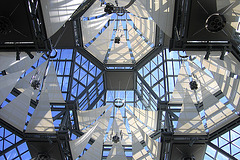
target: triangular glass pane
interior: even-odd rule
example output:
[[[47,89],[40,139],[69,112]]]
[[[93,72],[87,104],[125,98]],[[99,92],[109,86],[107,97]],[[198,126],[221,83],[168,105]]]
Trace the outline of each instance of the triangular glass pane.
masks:
[[[91,70],[95,67],[90,61],[89,66],[89,70]]]
[[[152,74],[156,79],[160,79],[158,77],[158,69],[154,70],[154,72]]]
[[[217,147],[218,145],[217,138],[212,141],[210,142],[216,145]]]
[[[88,85],[95,79],[90,75],[88,75]]]
[[[146,64],[145,67],[149,70],[150,70],[150,62]]]
[[[151,69],[154,69],[155,68],[157,63],[151,62]]]
[[[87,76],[86,76],[81,80],[81,84],[82,82],[86,87],[87,85]]]
[[[82,56],[81,65],[82,65],[88,60],[86,58]]]
[[[9,136],[6,138],[6,139],[11,142],[14,143],[15,143],[15,135],[13,134]]]
[[[75,62],[76,60],[76,63],[80,65],[81,61],[81,57],[83,56],[77,56]]]
[[[11,132],[6,129],[5,130],[5,137],[6,137],[12,134],[12,132]]]
[[[228,153],[230,154],[230,144],[227,144],[227,145],[221,148],[222,149]]]
[[[144,71],[144,75],[142,76],[146,76],[147,73],[149,73],[149,70],[145,67],[143,67]]]
[[[223,153],[218,152],[217,157],[216,159],[219,160],[227,160],[227,157],[222,154]]]
[[[233,156],[236,157],[234,158],[240,159],[240,153],[237,154]]]
[[[141,69],[137,72],[143,77],[143,69]]]
[[[4,150],[12,145],[12,144],[5,140],[4,143]]]
[[[82,92],[85,88],[81,85],[79,83],[78,90],[78,95],[82,93]]]
[[[153,85],[157,82],[156,78],[152,75],[151,76],[151,84]]]
[[[219,140],[219,147],[221,147],[228,143],[229,142],[220,137]]]
[[[90,62],[88,61],[82,65],[83,68],[87,70],[88,70],[88,67]]]
[[[79,68],[79,66],[75,64],[74,68],[74,72],[78,70]]]
[[[157,55],[153,60],[152,58],[153,63],[158,64]]]
[[[232,141],[239,137],[239,135],[235,132],[231,130],[230,133],[231,137],[231,141]]]
[[[80,74],[80,79],[79,77],[80,81],[86,74],[87,76],[87,72],[86,72],[82,69],[81,69]]]
[[[159,92],[160,94],[159,89],[159,85],[156,85],[153,89],[153,90],[159,97]]]
[[[234,144],[238,147],[240,148],[240,138],[238,139],[234,141],[233,140],[233,144]]]
[[[74,79],[73,82],[72,86],[74,87],[77,83],[76,79],[75,81]]]
[[[76,98],[77,94],[77,86],[76,86],[72,88],[72,96],[73,94]]]
[[[150,85],[151,85],[150,82],[150,75],[148,75],[145,79],[146,82]]]
[[[240,134],[240,125],[236,127],[233,129],[233,130]]]
[[[159,78],[159,79],[163,78],[163,70],[162,72],[161,68],[156,69],[158,70]],[[177,79],[177,78],[176,77],[176,79]]]
[[[93,69],[92,67],[92,70],[89,72],[94,76],[96,76],[96,69],[95,65]]]
[[[101,72],[101,71],[98,67],[97,70],[97,75],[95,76],[98,76]]]
[[[223,138],[229,141],[230,141],[229,132],[227,132],[221,136]]]
[[[79,70],[78,70],[74,72],[74,78],[78,79],[79,75]]]
[[[231,147],[232,155],[233,155],[239,152],[240,149],[234,145],[231,145]]]
[[[4,129],[2,126],[0,129],[0,137],[3,137]]]
[[[21,140],[22,140],[20,137],[16,136],[16,143],[20,141]]]

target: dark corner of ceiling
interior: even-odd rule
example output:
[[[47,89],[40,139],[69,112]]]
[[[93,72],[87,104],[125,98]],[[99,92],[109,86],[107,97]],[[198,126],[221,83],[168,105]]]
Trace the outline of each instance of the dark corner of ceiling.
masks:
[[[1,1],[0,4],[0,21],[1,25],[0,32],[0,50],[7,51],[15,51],[17,47],[21,52],[21,50],[25,51],[27,50],[31,51],[42,50],[49,50],[50,48],[50,44],[46,42],[46,37],[44,31],[44,26],[36,23],[37,21],[39,22],[43,22],[40,11],[42,10],[38,9],[37,8],[36,13],[30,13],[28,1],[22,0],[9,0],[5,1]],[[36,25],[40,26],[38,29]]]
[[[217,13],[221,13],[221,10],[217,10],[217,1],[215,0],[210,1],[206,0],[197,1],[191,0],[193,1],[186,1],[176,0],[174,21],[173,28],[173,36],[170,42],[170,50],[208,50],[209,48],[213,50],[222,50],[227,47],[230,51],[232,49],[232,45],[231,41],[233,37],[234,29],[229,23],[230,23],[232,19],[224,18],[229,16],[219,14]],[[213,25],[217,23],[213,20],[218,20],[221,25]]]
[[[68,21],[63,25],[65,26],[63,26],[51,37],[52,43],[55,49],[56,47],[58,49],[62,48],[66,48],[66,49],[70,48],[74,48],[75,44],[74,30],[73,26],[73,22],[72,21]]]

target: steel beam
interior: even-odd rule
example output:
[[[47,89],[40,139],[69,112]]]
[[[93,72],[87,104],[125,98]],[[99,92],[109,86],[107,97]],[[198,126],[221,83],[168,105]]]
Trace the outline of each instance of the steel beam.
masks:
[[[4,155],[5,154],[18,146],[24,143],[26,141],[24,140],[20,140],[20,141],[12,145],[4,150],[0,152],[0,156]]]
[[[74,71],[76,60],[76,50],[74,49],[73,51],[71,64],[70,69],[70,73],[68,73],[72,76],[69,77],[68,87],[67,92],[68,90],[66,99],[67,101],[71,100],[71,95],[72,87],[73,79]]]
[[[86,58],[90,61],[97,67],[102,70],[105,70],[105,67],[103,63],[99,61],[99,60],[86,50],[85,49],[80,47],[76,47],[77,51]]]
[[[225,151],[218,147],[212,143],[211,142],[207,142],[208,145],[216,150],[226,156],[232,160],[238,160],[238,159],[234,157]]]
[[[135,70],[139,70],[140,69],[152,59],[156,56],[164,49],[163,45],[159,46],[157,46],[144,57],[138,62],[137,62],[135,67],[134,68]]]
[[[102,97],[106,92],[106,89],[104,89],[97,97],[92,103],[92,104],[89,105],[91,106],[88,106],[87,110],[91,110],[97,103]]]
[[[78,18],[82,17],[82,16],[92,5],[96,0],[86,0],[85,2],[80,5],[78,9],[76,9],[76,11],[72,14],[71,18],[72,20],[76,20]]]
[[[227,132],[240,125],[240,117],[235,120],[229,123],[220,129],[216,131],[210,135],[209,134],[209,139],[210,141],[215,139]]]
[[[134,91],[135,93],[138,97],[138,98],[142,103],[146,109],[149,108],[149,104],[148,106],[147,103],[143,98],[143,95],[140,94],[138,90],[135,89]]]
[[[80,95],[78,95],[75,99],[75,101],[78,101],[84,94],[88,93],[88,91],[96,82],[97,84],[97,82],[101,76],[106,72],[104,71],[100,73],[87,87],[82,91]]]
[[[148,84],[141,75],[137,72],[137,76],[143,84],[145,86],[149,92],[157,101],[161,101],[159,97],[157,95]]]

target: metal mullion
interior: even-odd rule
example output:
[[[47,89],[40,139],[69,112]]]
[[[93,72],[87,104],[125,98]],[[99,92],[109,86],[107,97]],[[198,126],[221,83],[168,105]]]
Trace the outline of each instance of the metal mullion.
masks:
[[[71,87],[74,88],[75,86],[80,84],[86,88],[86,86],[81,82],[75,78],[73,76],[73,80],[74,80],[78,83],[75,85]]]
[[[104,71],[98,75],[91,83],[87,86],[86,87],[81,93],[81,94],[76,97],[75,101],[76,101],[81,98],[84,94],[88,92],[88,91],[92,86],[93,85],[94,85],[103,74],[105,71]]]
[[[15,158],[20,158],[22,160],[21,155],[17,147],[14,148],[17,150],[18,156],[14,158],[17,159]]]
[[[208,145],[213,148],[217,151],[217,154],[219,152],[229,158],[233,160],[237,160],[237,159],[222,149],[218,147],[210,142],[207,142],[207,146]]]
[[[0,152],[0,156],[4,155],[5,154],[18,146],[25,142],[25,140],[20,140],[20,141],[16,143],[11,145],[11,146]],[[3,142],[4,144],[4,141]],[[4,147],[4,146],[3,145],[3,147]]]
[[[164,76],[165,81],[164,79],[165,84],[164,82],[165,88],[165,93],[169,92],[169,84],[168,77],[165,75],[168,75],[168,72],[167,67],[168,69],[167,61],[164,59],[168,57],[167,56],[166,53],[167,55],[166,50],[164,50],[164,53],[162,57],[165,65],[163,65],[163,68],[164,72],[163,70]],[[165,96],[164,96],[166,99],[165,99],[167,102],[167,99],[166,96],[168,96],[168,101],[170,99],[169,93],[168,95]],[[166,68],[165,66],[166,64]]]
[[[161,63],[157,65],[154,69],[150,70],[144,77],[145,78],[146,77],[157,69],[161,67],[160,66],[164,65],[164,62],[161,62]]]
[[[78,69],[83,69],[86,73],[91,75],[93,77],[97,77],[93,75],[88,71],[90,70],[86,70],[83,66],[78,64],[79,63],[75,63],[75,65],[76,65],[80,68]],[[87,60],[84,64],[88,62]],[[89,60],[89,62],[90,62],[90,61]],[[95,67],[96,67],[96,66],[95,65]]]
[[[157,85],[161,83],[164,79],[165,78],[161,78],[161,79],[157,81],[157,82],[153,84],[152,88],[153,88]]]
[[[143,84],[153,96],[154,98],[160,101],[159,97],[158,97],[154,91],[152,89],[142,77],[138,72],[137,75],[140,80]]]

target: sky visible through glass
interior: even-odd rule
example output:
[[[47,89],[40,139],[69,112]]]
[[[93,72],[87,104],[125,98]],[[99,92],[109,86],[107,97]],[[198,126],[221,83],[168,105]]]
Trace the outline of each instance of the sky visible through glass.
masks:
[[[64,50],[59,50],[56,58],[52,60],[56,69],[58,76],[58,80],[65,99],[67,98],[70,73],[70,67],[72,63],[71,59],[75,56],[76,61],[73,74],[74,80],[72,85],[73,89],[69,98],[73,100],[97,77],[101,74],[101,70],[79,53],[74,54],[73,50],[66,49]],[[168,101],[170,98],[177,80],[177,76],[180,69],[182,59],[178,55],[176,52],[170,52],[166,50],[159,54],[139,70],[139,73],[161,100]],[[26,142],[21,142],[22,139],[3,127],[0,127],[0,150],[2,151],[14,144],[19,143],[16,147],[2,155],[0,159],[29,159],[31,158]],[[240,127],[237,127],[226,133],[220,137],[212,141],[212,143],[221,148],[238,159],[240,159],[240,145]],[[130,90],[124,91],[107,91],[106,98],[106,104],[112,104],[115,98],[121,98],[125,100],[127,105],[133,106],[144,109],[144,104],[134,95],[134,91]],[[80,105],[83,106],[80,110],[85,110],[97,97],[104,89],[104,81],[102,76],[99,77],[98,83],[89,89],[89,93],[83,96],[79,100],[79,102],[87,105]],[[144,86],[140,86],[141,82],[138,78],[137,83],[137,90],[142,92],[145,101],[150,105],[151,109],[156,110],[156,100],[150,96]],[[209,146],[208,145],[206,152],[205,159],[226,159],[226,157]],[[120,109],[120,110],[124,120],[129,136],[131,136],[129,126],[126,118],[125,107]],[[35,63],[33,68],[29,69],[24,76],[45,61],[45,56]],[[232,110],[234,109],[228,102],[226,97],[223,97],[219,100]],[[16,97],[10,94],[1,107],[3,107]],[[109,132],[116,110],[115,108],[112,113],[107,132]],[[104,95],[94,107],[93,108],[101,107],[104,103]],[[195,64],[202,68],[203,67],[198,60],[194,60]],[[105,150],[102,155],[107,157],[109,151]],[[56,121],[54,125],[59,127],[60,121]],[[30,106],[29,113],[33,113],[34,109]],[[52,112],[53,116],[57,115],[60,112]],[[126,156],[131,156],[131,152],[126,152]],[[205,72],[212,76],[211,72],[205,70]],[[164,72],[168,74],[168,77],[164,77]],[[85,98],[91,96],[90,101]],[[31,118],[28,114],[27,122]],[[205,113],[200,113],[203,118]],[[177,122],[174,122],[174,126],[176,127]],[[179,112],[175,114],[179,116]],[[89,144],[86,148],[90,148]],[[202,122],[206,124],[206,121]],[[184,53],[181,53],[182,56]]]

